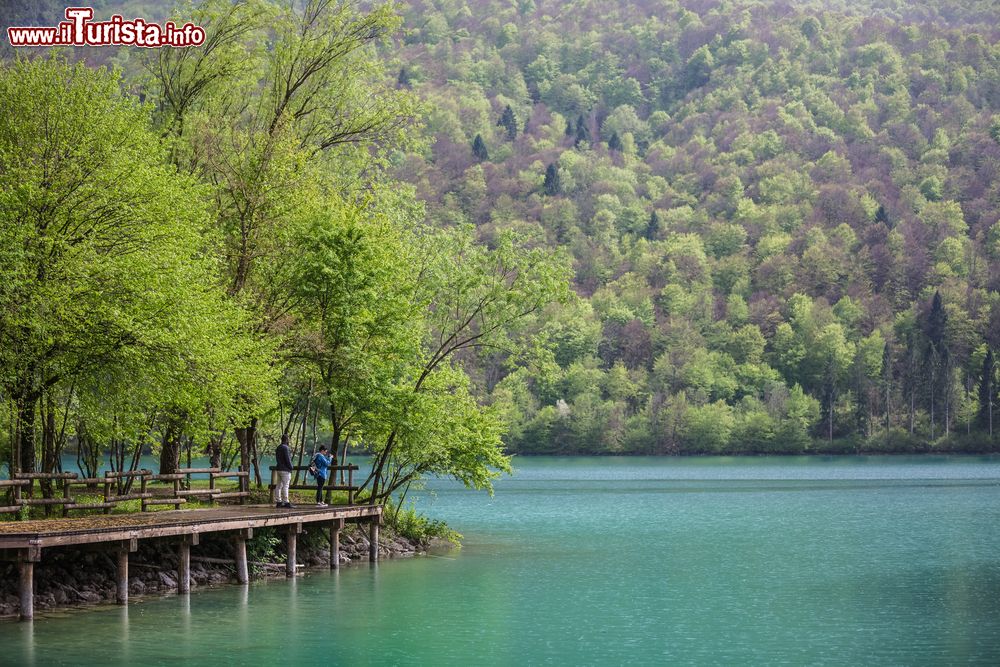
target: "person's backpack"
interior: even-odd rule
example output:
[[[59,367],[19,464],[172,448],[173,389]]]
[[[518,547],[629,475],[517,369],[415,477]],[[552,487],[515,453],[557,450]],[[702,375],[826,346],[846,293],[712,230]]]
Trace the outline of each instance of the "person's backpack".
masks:
[[[315,479],[317,476],[318,469],[315,463],[315,453],[314,456],[310,463],[308,470],[309,476]]]

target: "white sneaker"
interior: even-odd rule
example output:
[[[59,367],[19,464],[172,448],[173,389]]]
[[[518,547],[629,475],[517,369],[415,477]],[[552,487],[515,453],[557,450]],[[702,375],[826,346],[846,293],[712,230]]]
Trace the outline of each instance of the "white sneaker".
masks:
[[[318,507],[325,507],[329,506],[325,503],[323,502],[320,502],[316,503],[317,508]]]

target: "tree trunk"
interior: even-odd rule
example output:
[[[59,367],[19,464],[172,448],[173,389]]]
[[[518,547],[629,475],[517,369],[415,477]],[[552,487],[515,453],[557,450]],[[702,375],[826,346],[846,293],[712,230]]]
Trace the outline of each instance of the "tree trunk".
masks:
[[[262,481],[259,468],[259,458],[257,450],[257,427],[258,421],[257,417],[252,417],[250,422],[244,430],[244,438],[240,441],[241,449],[242,470],[250,471],[252,465],[255,483],[259,488],[262,484]]]
[[[915,412],[915,389],[911,388],[910,393],[910,402],[909,425],[909,432],[912,437],[914,432]]]
[[[179,467],[180,445],[180,433],[174,420],[169,420],[167,427],[161,442],[161,451],[159,467],[159,474],[172,474],[176,472]]]
[[[217,468],[222,468],[222,446],[225,436],[225,431],[210,436],[208,446],[208,451],[210,462],[210,467]]]
[[[240,454],[240,470],[245,471],[250,471],[250,433],[252,425],[237,427],[233,431],[239,444]]]
[[[890,387],[887,382],[886,388],[885,407],[885,426],[887,441],[888,442],[891,426],[891,418]]]
[[[55,404],[50,391],[47,391],[41,405],[42,411],[42,451],[41,472],[46,473],[56,472],[58,462],[57,458]],[[53,480],[39,480],[44,499],[53,497]]]
[[[30,389],[22,389],[17,399],[17,425],[16,442],[19,453],[17,458],[18,466],[17,472],[34,472],[36,464],[35,447],[35,428],[36,406],[38,399],[38,393]]]
[[[830,442],[832,442],[833,436],[834,407],[834,392],[832,388],[829,392],[829,410],[828,433],[828,438]]]
[[[348,450],[349,444],[349,435],[345,440],[340,459],[340,466],[346,466],[346,458]],[[339,482],[342,485],[346,484],[345,472],[342,468],[339,472],[340,473]]]

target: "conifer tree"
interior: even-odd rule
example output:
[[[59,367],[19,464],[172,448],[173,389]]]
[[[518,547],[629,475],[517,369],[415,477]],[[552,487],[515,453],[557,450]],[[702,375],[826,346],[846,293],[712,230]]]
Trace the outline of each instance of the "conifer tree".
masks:
[[[658,215],[655,210],[653,210],[648,221],[645,237],[650,240],[656,239],[659,233],[660,227],[660,221]]]
[[[509,104],[507,105],[496,125],[505,127],[508,140],[513,141],[516,137],[518,130],[517,122],[512,109]]]
[[[577,146],[583,142],[589,143],[591,136],[587,123],[583,115],[580,115],[577,121],[574,146]]]
[[[485,161],[489,159],[489,155],[488,150],[480,134],[477,134],[474,139],[472,146],[472,154],[480,161]]]
[[[885,210],[884,206],[880,204],[877,209],[874,218],[875,223],[885,224],[888,228],[890,225],[890,221],[887,213]]]
[[[543,185],[543,190],[546,195],[551,196],[557,195],[560,190],[560,180],[557,163],[550,163],[547,168]]]
[[[608,142],[609,150],[616,151],[621,151],[622,147],[621,141],[617,132],[614,132]]]

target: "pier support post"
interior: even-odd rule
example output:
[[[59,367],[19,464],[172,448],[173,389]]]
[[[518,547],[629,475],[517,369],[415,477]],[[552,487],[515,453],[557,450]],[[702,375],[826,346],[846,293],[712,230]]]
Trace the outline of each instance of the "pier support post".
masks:
[[[253,528],[248,528],[237,531],[235,538],[235,553],[236,571],[238,583],[243,584],[249,583],[249,573],[246,546],[246,541],[253,537]]]
[[[178,585],[178,593],[190,593],[190,547],[199,543],[199,537],[197,533],[192,533],[194,534],[182,536],[179,546]]]
[[[127,605],[129,594],[128,582],[129,576],[129,553],[137,551],[138,541],[135,537],[131,539],[120,542],[117,548],[117,569],[116,592],[116,603],[119,605]]]
[[[20,576],[19,585],[20,609],[20,620],[25,621],[29,621],[33,619],[33,575],[34,563],[28,560],[22,559],[19,562],[19,572]]]
[[[378,551],[379,529],[380,517],[375,516],[371,520],[369,526],[369,561],[372,563],[376,563],[378,559]]]
[[[117,556],[116,604],[121,605],[127,605],[129,592],[128,584],[129,568],[129,553],[127,548],[119,548]]]
[[[34,611],[34,564],[41,561],[41,548],[37,546],[29,546],[28,548],[19,550],[17,557],[19,568],[20,621],[29,621],[33,619]]]
[[[287,534],[287,548],[286,571],[286,577],[294,577],[296,573],[297,543],[297,536],[302,530],[302,523],[296,523],[288,525]]]
[[[190,543],[186,541],[182,540],[179,546],[178,583],[178,593],[189,593],[190,589]]]
[[[344,526],[344,519],[336,519],[330,522],[330,569],[339,569],[339,535]]]

